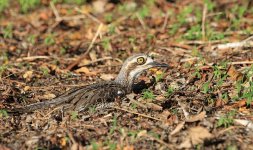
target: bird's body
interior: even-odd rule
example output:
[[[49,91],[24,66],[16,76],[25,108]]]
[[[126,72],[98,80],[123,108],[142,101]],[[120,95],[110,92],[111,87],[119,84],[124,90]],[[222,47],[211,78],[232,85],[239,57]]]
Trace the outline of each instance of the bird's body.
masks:
[[[72,89],[57,97],[49,101],[39,102],[40,103],[31,104],[21,108],[16,108],[12,111],[22,113],[31,112],[36,110],[45,108],[61,106],[65,109],[79,111],[87,110],[90,107],[101,107],[105,106],[111,102],[113,102],[117,97],[121,97],[131,92],[133,83],[136,77],[143,71],[153,67],[165,67],[166,65],[155,62],[150,56],[143,54],[138,54],[128,58],[124,63],[118,75],[114,81],[107,81],[93,84]]]

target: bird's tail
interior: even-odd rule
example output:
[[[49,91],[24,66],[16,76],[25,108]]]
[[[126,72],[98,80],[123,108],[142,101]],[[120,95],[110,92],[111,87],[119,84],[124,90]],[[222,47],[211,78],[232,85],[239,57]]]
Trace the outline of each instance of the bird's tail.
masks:
[[[62,97],[58,97],[53,99],[52,100],[40,102],[28,105],[24,107],[19,108],[15,108],[8,110],[7,109],[7,113],[16,114],[20,114],[32,112],[36,110],[48,108],[57,106],[61,104],[66,102],[69,99]]]

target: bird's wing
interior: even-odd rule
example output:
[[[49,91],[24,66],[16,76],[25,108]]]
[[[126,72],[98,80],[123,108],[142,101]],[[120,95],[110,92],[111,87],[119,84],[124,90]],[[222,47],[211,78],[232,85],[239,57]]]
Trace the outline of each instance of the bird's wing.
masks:
[[[28,105],[24,107],[20,108],[14,108],[14,109],[9,111],[9,112],[13,112],[22,113],[31,112],[40,109],[59,106],[62,106],[68,109],[77,110],[77,111],[86,109],[90,107],[90,106],[94,106],[107,103],[108,102],[113,101],[118,95],[120,93],[124,95],[126,94],[125,88],[121,86],[121,85],[114,82],[102,82],[102,83],[90,85],[72,89],[57,97],[49,101],[40,102]]]
[[[121,96],[126,94],[125,88],[118,84],[113,82],[106,82],[102,84],[97,84],[93,86],[87,87],[85,90],[85,92],[81,90],[77,92],[80,94],[76,94],[76,96],[70,101],[68,101],[72,104],[70,105],[72,110],[83,111],[81,110],[86,110],[90,107],[94,107],[106,105],[106,104],[114,101],[116,97]]]

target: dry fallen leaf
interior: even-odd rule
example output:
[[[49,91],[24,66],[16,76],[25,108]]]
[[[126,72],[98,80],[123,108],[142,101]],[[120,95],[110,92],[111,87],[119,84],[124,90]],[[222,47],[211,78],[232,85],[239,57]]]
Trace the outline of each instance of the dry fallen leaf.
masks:
[[[84,66],[90,63],[91,61],[85,58],[81,60],[82,61],[78,64],[79,68],[80,66]]]
[[[247,100],[246,99],[242,99],[229,106],[225,106],[224,109],[227,110],[234,109],[235,108],[239,108],[243,107],[247,105]],[[252,101],[250,105],[253,106],[253,102]]]
[[[188,130],[188,135],[185,141],[179,145],[179,148],[190,148],[195,145],[203,143],[204,140],[210,138],[214,137],[213,136],[206,128],[199,126],[195,127],[193,127],[189,129]]]
[[[177,133],[184,127],[185,123],[186,122],[183,122],[179,123],[176,127],[170,134],[171,136],[176,134]]]
[[[100,78],[106,81],[112,81],[110,80],[114,79],[115,76],[112,74],[102,74],[101,73]]]
[[[219,107],[223,106],[228,103],[228,101],[224,99],[218,99],[215,103],[215,107]]]
[[[92,72],[86,67],[82,67],[74,71],[77,73],[83,73],[88,76],[98,75],[97,74],[96,72]]]
[[[33,71],[27,71],[23,74],[23,78],[26,79],[31,79],[33,74]]]
[[[49,93],[44,95],[40,98],[44,99],[48,99],[46,100],[54,98],[57,96],[55,94]]]
[[[152,103],[147,103],[146,105],[151,109],[157,111],[164,109],[162,107],[162,106]]]
[[[190,137],[193,144],[195,145],[203,142],[204,139],[211,138],[212,136],[212,135],[206,128],[199,126],[191,128],[189,130],[189,137]]]
[[[123,150],[134,150],[134,146],[130,145],[128,145],[124,147]]]
[[[204,111],[196,115],[189,116],[186,120],[186,122],[194,122],[199,121],[204,119],[206,115],[206,112]]]
[[[30,90],[30,86],[25,86],[23,90],[26,91]]]
[[[227,74],[229,75],[231,80],[234,81],[242,80],[243,78],[243,74],[241,72],[237,71],[235,67],[233,66],[234,65],[230,66]]]

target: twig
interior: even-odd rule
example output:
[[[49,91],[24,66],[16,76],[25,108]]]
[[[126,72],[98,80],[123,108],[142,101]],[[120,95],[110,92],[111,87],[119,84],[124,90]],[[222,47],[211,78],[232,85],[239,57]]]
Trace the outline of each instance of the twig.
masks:
[[[158,47],[158,49],[163,50],[169,51],[170,52],[174,55],[178,55],[183,56],[188,55],[186,54],[190,52],[183,49],[178,49],[178,51],[175,51],[174,49],[167,47]]]
[[[163,31],[165,31],[166,27],[168,23],[169,13],[169,11],[166,12],[168,13],[166,13],[163,25],[161,29]]]
[[[205,2],[202,15],[202,40],[205,41],[205,23],[207,11],[207,5]]]
[[[180,99],[177,98],[178,104],[181,108],[183,110],[183,114],[184,114],[186,120],[190,119],[189,118],[189,114],[190,115],[188,111],[186,109],[186,105],[182,103]]]
[[[220,131],[215,135],[218,136],[219,136],[230,130],[232,130],[238,128],[245,128],[242,126],[232,126],[227,128],[226,128]]]
[[[186,62],[191,61],[195,61],[200,59],[200,57],[192,57],[190,58],[185,58],[180,60],[180,62]]]
[[[215,44],[223,42],[225,40],[221,40],[207,41],[199,41],[195,40],[197,41],[186,41],[182,42],[182,44],[195,45],[200,45],[211,44]]]
[[[62,21],[62,19],[59,14],[54,4],[55,3],[51,1],[50,3],[50,7],[51,7],[56,18],[57,23],[58,22]]]
[[[121,64],[122,62],[119,58],[105,57],[104,58],[100,58],[89,62],[86,64],[80,66],[80,67],[85,66],[86,66],[99,62],[106,60],[110,60],[113,59],[119,61]]]
[[[94,21],[100,24],[103,24],[103,22],[102,22],[92,15],[88,13],[85,13],[77,7],[75,7],[75,10],[80,13],[85,15]]]
[[[135,112],[122,108],[121,108],[114,106],[115,107],[111,107],[113,108],[124,111],[130,113],[135,114],[139,116],[140,116],[151,119],[159,121],[163,121],[162,120],[154,117],[143,114]]]
[[[169,145],[169,144],[159,139],[154,137],[147,134],[145,135],[144,136],[156,141],[161,144],[165,146],[170,149],[174,149],[176,148],[172,145]]]
[[[32,61],[38,59],[50,59],[50,57],[48,56],[30,56],[28,57],[22,57],[17,59],[18,62],[22,61],[26,61],[24,60],[28,61]]]
[[[219,50],[233,48],[252,48],[253,46],[253,41],[251,41],[253,38],[253,36],[250,36],[250,37],[242,41],[238,42],[229,43],[216,45],[211,47],[212,50],[217,49]]]
[[[253,64],[253,61],[241,61],[239,62],[229,62],[228,64],[234,65],[247,64]]]
[[[106,26],[109,26],[116,25],[130,17],[130,16],[134,14],[130,13],[121,17],[115,21],[114,21],[111,23]]]
[[[131,102],[145,109],[148,109],[146,108],[148,107],[143,104],[135,100],[134,99],[134,94],[132,94],[134,93],[130,94],[126,96],[130,101]]]
[[[136,16],[142,26],[144,30],[147,28],[143,20],[139,14],[137,13],[136,12]]]
[[[84,54],[79,57],[79,59],[78,59],[67,67],[67,70],[70,70],[78,64],[81,60],[85,58],[85,57],[90,51],[94,44],[94,43],[96,40],[98,36],[101,32],[103,25],[104,24],[100,24],[94,37],[92,40],[92,41],[87,50]]]

